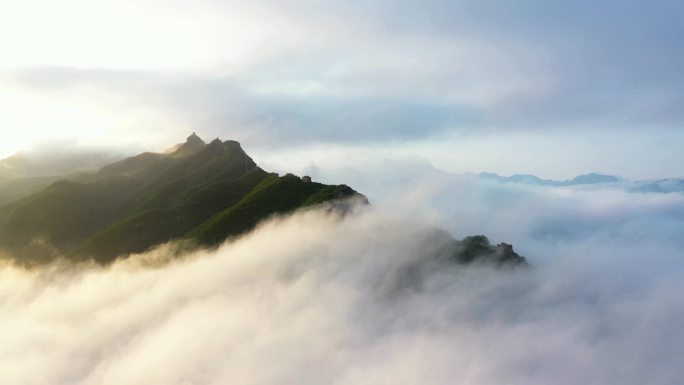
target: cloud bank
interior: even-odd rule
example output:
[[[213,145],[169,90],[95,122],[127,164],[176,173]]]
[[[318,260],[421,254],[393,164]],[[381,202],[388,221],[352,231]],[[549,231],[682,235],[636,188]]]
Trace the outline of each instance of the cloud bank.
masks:
[[[593,237],[574,238],[557,255],[527,255],[535,267],[521,270],[495,270],[473,267],[437,266],[416,270],[438,246],[427,230],[440,221],[437,217],[382,206],[342,218],[315,210],[268,222],[251,234],[212,252],[202,252],[167,264],[154,262],[168,257],[166,247],[104,269],[92,267],[76,270],[54,266],[30,272],[6,266],[0,270],[0,380],[8,384],[223,384],[321,384],[580,384],[677,384],[683,374],[684,341],[679,330],[684,320],[681,253],[661,238],[644,245],[662,245],[643,255],[644,249],[628,250],[598,230]],[[549,203],[565,202],[568,212],[598,202],[593,195],[558,192],[535,196],[540,210],[529,210],[532,225],[538,224]],[[518,227],[522,235],[533,226],[492,206],[479,206],[462,199],[461,211],[468,207],[504,227]],[[526,250],[537,253],[553,249],[531,241],[535,234],[521,239]],[[527,212],[530,206],[509,204],[509,210]],[[633,219],[644,215],[627,212],[624,217]],[[610,206],[605,212],[592,215],[610,216]],[[509,194],[511,203],[522,195]],[[630,241],[630,235],[620,234],[621,240]],[[615,207],[630,203],[619,199]],[[651,223],[664,223],[662,217]]]

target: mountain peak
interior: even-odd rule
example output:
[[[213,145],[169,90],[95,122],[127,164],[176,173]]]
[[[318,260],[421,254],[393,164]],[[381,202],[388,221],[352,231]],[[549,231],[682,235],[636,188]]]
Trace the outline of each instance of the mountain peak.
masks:
[[[619,180],[616,176],[602,174],[596,173],[588,173],[590,174],[585,174],[577,176],[568,183],[577,184],[590,184],[603,183],[618,182]]]
[[[206,144],[194,131],[191,135],[186,138],[186,142],[178,146],[173,150],[172,154],[175,156],[184,156],[192,154],[204,148]]]
[[[194,132],[189,136],[188,136],[186,140],[186,144],[205,144],[205,142]]]

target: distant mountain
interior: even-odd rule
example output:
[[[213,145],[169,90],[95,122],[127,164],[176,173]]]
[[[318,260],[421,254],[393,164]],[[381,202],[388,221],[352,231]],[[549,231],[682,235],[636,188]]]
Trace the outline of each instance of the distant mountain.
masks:
[[[633,183],[630,187],[629,190],[633,192],[652,193],[673,193],[675,192],[680,193],[684,193],[684,179],[670,178],[658,180],[652,181],[641,181]]]
[[[6,181],[22,178],[55,177],[82,171],[91,171],[111,162],[118,158],[113,154],[95,150],[60,148],[55,149],[43,149],[25,153],[21,152],[0,160],[0,181]]]
[[[668,178],[656,180],[642,180],[632,181],[608,175],[593,173],[578,176],[570,180],[565,180],[561,181],[555,180],[543,179],[533,175],[525,174],[517,174],[507,177],[492,173],[483,172],[477,175],[482,180],[493,181],[499,183],[510,183],[543,186],[560,187],[590,185],[604,185],[622,189],[629,192],[642,193],[684,193],[684,179],[678,178]]]
[[[65,148],[59,148],[49,149],[43,148],[26,153],[18,153],[0,160],[0,206],[17,199],[22,196],[39,191],[58,180],[72,178],[78,173],[96,170],[104,165],[113,161],[119,157],[114,154],[96,150]]]
[[[10,178],[0,178],[0,206],[24,196],[41,190],[53,183],[65,177],[63,176],[45,176],[41,177],[32,177]]]
[[[553,186],[555,187],[570,186],[600,184],[621,182],[621,180],[615,176],[593,173],[578,176],[570,180],[565,180],[561,181],[555,180],[543,179],[533,175],[525,174],[517,174],[507,177],[492,173],[483,172],[478,175],[482,179],[495,181],[501,183],[510,183],[527,184],[545,186]]]

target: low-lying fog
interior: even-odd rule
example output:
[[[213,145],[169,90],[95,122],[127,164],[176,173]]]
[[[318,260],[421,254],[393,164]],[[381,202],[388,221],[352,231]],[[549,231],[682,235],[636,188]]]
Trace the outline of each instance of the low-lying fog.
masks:
[[[486,183],[470,177],[434,178],[419,173],[409,178],[363,179],[363,174],[356,174],[357,189],[369,195],[374,206],[341,218],[315,210],[267,223],[251,234],[212,252],[201,252],[167,264],[155,262],[169,255],[166,247],[106,268],[54,266],[28,271],[6,265],[0,272],[0,384],[457,384],[663,384],[678,385],[684,377],[684,255],[684,194],[633,194],[606,188],[544,188]],[[529,269],[504,270],[444,266],[423,277],[422,285],[405,284],[402,272],[435,249],[424,229],[433,226],[445,227],[457,237],[484,232],[493,242],[508,241],[534,265]]]

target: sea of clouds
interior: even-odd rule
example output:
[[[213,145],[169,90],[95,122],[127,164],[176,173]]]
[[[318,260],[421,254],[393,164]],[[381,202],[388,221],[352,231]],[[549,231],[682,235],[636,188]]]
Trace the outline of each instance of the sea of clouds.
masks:
[[[375,204],[343,217],[323,211],[308,211],[265,223],[252,233],[212,251],[202,251],[169,261],[172,244],[106,267],[56,265],[30,270],[7,265],[0,269],[0,383],[5,384],[433,384],[650,384],[679,385],[684,377],[684,252],[684,194],[635,194],[608,188],[544,188],[483,182],[472,176],[432,178],[430,173],[401,167],[402,172],[385,172],[383,177],[366,178],[358,171],[354,180]],[[458,237],[483,232],[494,242],[509,241],[533,266],[527,269],[500,269],[443,265],[417,270],[440,245],[430,233],[433,227],[443,227]]]

